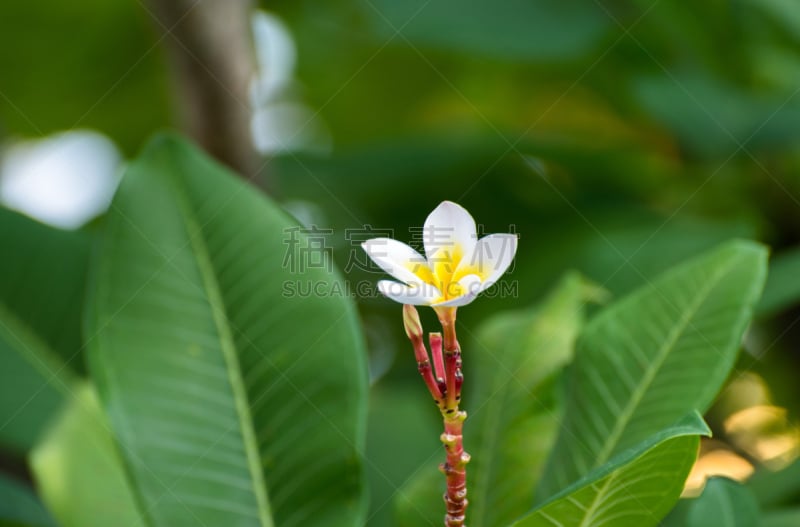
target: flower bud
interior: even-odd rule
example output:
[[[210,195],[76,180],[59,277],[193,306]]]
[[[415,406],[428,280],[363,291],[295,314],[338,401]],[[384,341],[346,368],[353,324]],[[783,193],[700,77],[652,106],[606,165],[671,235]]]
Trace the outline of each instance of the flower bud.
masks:
[[[422,338],[423,332],[420,319],[417,310],[413,305],[405,304],[403,307],[403,319],[406,333],[409,339],[413,340]]]

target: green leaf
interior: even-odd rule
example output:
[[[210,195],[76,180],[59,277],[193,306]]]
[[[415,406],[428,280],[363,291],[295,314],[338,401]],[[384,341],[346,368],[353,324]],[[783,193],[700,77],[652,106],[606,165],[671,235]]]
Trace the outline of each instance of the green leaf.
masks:
[[[540,0],[533,2],[516,0],[505,4],[501,10],[489,0],[442,1],[429,4],[420,0],[409,2],[392,2],[380,0],[367,9],[382,37],[392,37],[402,28],[402,36],[414,44],[457,51],[471,56],[478,55],[517,61],[562,61],[576,58],[592,49],[611,27],[611,21],[603,17],[601,11],[581,3],[566,3],[553,0]],[[561,31],[562,27],[570,27],[574,31]],[[453,17],[455,11],[460,15]]]
[[[84,384],[77,389],[74,396],[41,442],[30,454],[30,464],[40,493],[62,527],[105,527],[112,525],[135,527],[145,525],[139,512],[110,429],[100,408],[96,393],[90,384]]]
[[[694,500],[693,498],[681,498],[658,525],[661,527],[686,527],[688,510]]]
[[[679,424],[656,434],[616,457],[515,523],[514,527],[550,527],[569,526],[598,527],[612,525],[616,527],[647,527],[657,525],[679,498],[686,478],[696,458],[699,445],[698,435],[710,435],[710,431],[697,413],[690,415]]]
[[[475,374],[475,388],[465,399],[471,414],[465,425],[465,447],[473,459],[468,466],[469,524],[477,527],[505,526],[530,508],[534,495],[534,490],[556,435],[560,416],[556,387],[553,379],[572,358],[574,343],[583,318],[583,305],[592,292],[579,274],[567,275],[549,296],[536,308],[497,316],[484,323],[471,340],[473,349],[465,350],[465,365]],[[397,511],[400,525],[413,526],[428,522],[439,524],[444,513],[442,498],[444,480],[433,463],[406,486],[398,500]]]
[[[795,38],[800,30],[800,12],[797,8],[797,5],[790,0],[746,0],[745,5],[750,6],[763,11],[774,19],[779,24],[783,25],[789,34]]]
[[[470,408],[475,408],[469,428],[474,433],[466,437],[466,446],[472,457],[470,465],[470,524],[490,527],[507,525],[531,507],[535,489],[556,436],[561,413],[554,377],[573,359],[574,345],[584,317],[583,305],[591,295],[588,287],[579,275],[569,273],[537,309],[497,317],[480,328],[476,338],[477,350],[469,356],[474,359],[476,390],[470,396]]]
[[[7,308],[11,310],[65,360],[73,360],[82,345],[81,326],[84,292],[86,285],[91,239],[88,233],[80,231],[66,231],[46,226],[16,212],[0,207],[0,243],[12,257],[0,259],[0,298]],[[81,370],[80,360],[75,360],[73,364],[76,369]]]
[[[73,380],[75,371],[82,371],[80,320],[86,284],[90,239],[85,233],[64,231],[47,227],[17,213],[0,207],[0,244],[10,257],[0,258],[0,444],[22,453],[33,446],[47,421],[58,408],[66,388]]]
[[[0,303],[0,443],[22,454],[33,446],[43,431],[49,419],[56,413],[67,393],[67,388],[75,379],[65,367],[64,363],[43,340]]]
[[[800,508],[793,508],[795,509],[790,509],[771,511],[764,514],[758,527],[795,527],[800,525]]]
[[[705,411],[713,400],[734,364],[741,340],[764,282],[766,269],[766,250],[751,242],[735,241],[724,245],[677,267],[605,309],[588,324],[580,336],[576,358],[569,376],[569,393],[562,429],[548,463],[538,496],[540,500],[547,498],[623,451],[643,441],[695,409]]]
[[[54,527],[55,525],[50,515],[30,489],[15,481],[0,474],[0,526],[7,527]]]
[[[109,213],[106,235],[99,255],[93,311],[89,323],[97,335],[90,350],[90,368],[130,470],[136,492],[151,525],[300,525],[339,526],[361,524],[366,506],[360,457],[364,442],[367,380],[363,344],[352,302],[343,296],[338,274],[309,260],[302,273],[286,265],[287,231],[296,225],[258,192],[181,140],[163,137],[153,142],[140,158],[129,167]],[[314,284],[316,294],[302,294],[292,283]],[[313,247],[304,235],[293,231],[300,248]]]
[[[739,150],[741,144],[750,149],[786,147],[798,139],[798,131],[794,126],[800,116],[800,104],[786,98],[792,92],[778,94],[764,93],[743,89],[739,86],[714,76],[705,70],[696,69],[687,71],[676,71],[667,76],[649,74],[636,80],[633,85],[634,97],[647,113],[664,124],[688,149],[711,158],[724,158]]]
[[[792,464],[777,471],[770,470],[765,467],[760,467],[747,482],[746,485],[758,502],[764,508],[772,508],[789,505],[797,502],[800,497],[800,460],[796,460]]]
[[[708,480],[701,496],[692,502],[688,512],[686,527],[705,527],[711,525],[718,525],[722,527],[759,527],[759,507],[754,497],[747,488],[736,482],[726,478],[716,477]]]
[[[800,267],[800,249],[796,248],[773,255],[770,262],[768,277],[761,300],[758,305],[757,311],[759,316],[769,316],[791,307],[800,301],[800,282],[797,278]]]

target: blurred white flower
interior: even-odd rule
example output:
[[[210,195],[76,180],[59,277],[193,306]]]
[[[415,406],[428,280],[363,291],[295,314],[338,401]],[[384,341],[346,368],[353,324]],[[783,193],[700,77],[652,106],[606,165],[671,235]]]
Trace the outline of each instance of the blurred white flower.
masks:
[[[251,86],[251,96],[253,104],[263,104],[272,100],[292,83],[297,54],[293,39],[289,30],[280,19],[263,11],[256,11],[252,20],[252,27],[258,70],[258,74]]]
[[[106,136],[90,131],[70,131],[39,139],[14,142],[5,148],[0,167],[0,201],[7,207],[17,210],[43,222],[62,228],[78,228],[107,209],[119,181],[118,169],[121,159],[118,149]]]
[[[331,144],[330,134],[319,114],[298,100],[298,85],[294,76],[297,53],[291,33],[280,19],[263,11],[256,11],[252,20],[252,24],[258,70],[250,85],[250,97],[253,113],[251,120],[251,135],[256,150],[262,154],[273,154],[282,152],[305,151],[326,152],[330,150]]]

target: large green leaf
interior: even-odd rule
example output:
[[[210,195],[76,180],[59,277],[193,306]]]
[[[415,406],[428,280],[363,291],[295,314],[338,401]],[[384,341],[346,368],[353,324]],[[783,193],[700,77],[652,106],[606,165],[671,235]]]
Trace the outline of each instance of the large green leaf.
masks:
[[[0,526],[5,527],[54,527],[55,524],[49,514],[34,494],[31,489],[5,476],[0,475]]]
[[[718,525],[722,527],[758,527],[760,514],[758,504],[749,490],[737,482],[724,478],[716,477],[708,480],[701,496],[692,502],[687,515],[686,527],[706,527],[710,525]]]
[[[365,506],[361,461],[366,413],[366,371],[363,346],[352,302],[342,297],[337,274],[322,260],[285,261],[285,257],[302,258],[312,246],[302,232],[288,231],[297,245],[287,244],[287,229],[296,229],[293,222],[253,188],[178,139],[158,138],[127,171],[109,214],[106,234],[99,256],[91,326],[97,335],[90,350],[90,369],[119,440],[145,513],[151,525],[298,525],[341,526],[362,523]],[[314,294],[292,293],[291,281],[314,285]],[[304,270],[283,264],[305,264]]]
[[[530,508],[536,485],[557,432],[560,413],[553,377],[572,359],[574,342],[583,318],[583,304],[590,291],[580,275],[570,273],[538,308],[495,316],[480,327],[474,338],[466,338],[475,349],[466,349],[465,362],[475,376],[475,387],[467,397],[471,417],[466,423],[465,447],[473,458],[468,466],[469,508],[469,524],[476,527],[505,526]],[[432,464],[405,487],[397,503],[398,521],[404,526],[420,525],[426,521],[439,524],[443,515],[443,478]]]
[[[31,447],[41,432],[44,425],[60,404],[65,389],[72,381],[74,371],[82,370],[80,322],[86,279],[90,241],[85,233],[64,231],[47,227],[17,213],[0,207],[0,244],[8,256],[0,259],[0,444],[21,452]]]
[[[116,445],[103,415],[94,389],[87,384],[77,388],[74,396],[42,441],[31,453],[30,462],[39,492],[62,527],[106,527],[110,525],[125,527],[138,527],[145,525],[139,512]]]
[[[766,252],[763,246],[736,240],[677,267],[604,310],[587,325],[579,340],[576,358],[570,373],[568,402],[560,435],[549,461],[538,496],[540,500],[551,496],[621,452],[643,441],[695,409],[703,412],[710,405],[733,366],[741,340],[764,282],[766,269]]]
[[[513,524],[516,527],[558,527],[567,526],[598,527],[612,525],[616,527],[647,527],[657,525],[679,498],[686,478],[696,458],[699,444],[698,435],[709,435],[710,431],[698,414],[692,414],[681,423],[658,433],[613,459],[605,465],[593,471],[583,479],[568,488],[528,515]]]

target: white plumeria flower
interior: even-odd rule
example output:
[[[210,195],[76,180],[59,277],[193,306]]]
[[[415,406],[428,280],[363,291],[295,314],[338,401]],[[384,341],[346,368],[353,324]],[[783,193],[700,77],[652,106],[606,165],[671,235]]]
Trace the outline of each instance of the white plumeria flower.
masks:
[[[399,281],[379,280],[378,289],[387,297],[403,304],[426,305],[436,308],[455,308],[472,302],[478,294],[495,283],[511,264],[517,249],[517,236],[513,234],[491,234],[478,240],[475,220],[462,206],[445,200],[426,219],[423,230],[423,243],[427,259],[408,245],[390,238],[377,238],[366,241],[361,246],[376,264]]]

